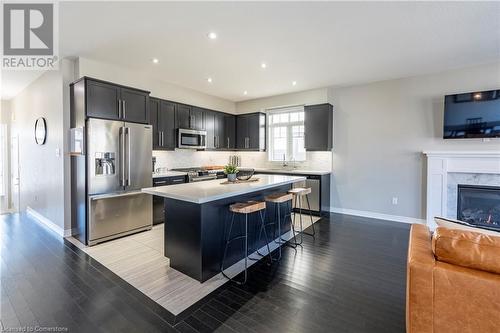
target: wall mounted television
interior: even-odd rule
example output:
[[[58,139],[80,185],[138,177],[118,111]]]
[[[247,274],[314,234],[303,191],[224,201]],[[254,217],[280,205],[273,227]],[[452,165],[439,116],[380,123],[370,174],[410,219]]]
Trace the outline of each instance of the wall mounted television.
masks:
[[[450,95],[445,95],[444,112],[444,128],[443,135],[444,139],[462,139],[485,138],[500,138],[500,90],[485,91],[465,93]]]

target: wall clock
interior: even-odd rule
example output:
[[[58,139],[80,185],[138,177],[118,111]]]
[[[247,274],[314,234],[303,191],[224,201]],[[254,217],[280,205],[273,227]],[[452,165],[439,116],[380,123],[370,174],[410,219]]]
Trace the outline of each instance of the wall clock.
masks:
[[[47,130],[46,122],[45,118],[41,117],[36,120],[35,125],[35,141],[38,145],[42,145],[44,144],[46,140]]]

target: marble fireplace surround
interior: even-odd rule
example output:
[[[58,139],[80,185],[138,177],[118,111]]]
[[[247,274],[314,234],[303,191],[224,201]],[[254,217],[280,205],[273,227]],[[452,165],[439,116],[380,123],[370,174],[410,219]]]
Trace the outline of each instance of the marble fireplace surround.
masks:
[[[427,157],[427,212],[426,216],[427,224],[431,229],[435,228],[434,217],[439,216],[451,218],[456,218],[457,200],[457,184],[476,185],[483,185],[500,186],[500,151],[429,151],[424,153]]]

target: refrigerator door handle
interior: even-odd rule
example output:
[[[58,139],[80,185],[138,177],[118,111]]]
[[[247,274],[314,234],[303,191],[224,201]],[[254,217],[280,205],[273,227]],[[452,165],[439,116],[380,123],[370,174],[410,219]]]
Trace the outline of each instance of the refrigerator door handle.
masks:
[[[127,127],[125,127],[125,135],[126,151],[127,149],[126,156],[127,156],[126,161],[127,165],[126,170],[127,171],[126,176],[126,181],[125,186],[130,186],[131,183],[130,178],[130,165],[131,157],[130,138],[130,129]]]
[[[124,127],[120,127],[119,132],[119,147],[120,167],[120,186],[125,186],[125,156],[124,145],[125,147],[124,140]]]

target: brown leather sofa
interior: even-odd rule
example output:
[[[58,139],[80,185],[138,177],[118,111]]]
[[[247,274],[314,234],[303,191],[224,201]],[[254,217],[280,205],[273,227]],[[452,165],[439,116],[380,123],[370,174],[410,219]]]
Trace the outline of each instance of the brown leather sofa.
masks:
[[[473,232],[438,227],[432,236],[427,226],[414,224],[411,228],[407,268],[406,328],[408,333],[472,332],[477,333],[500,332],[500,237],[495,237]]]

